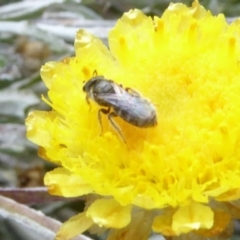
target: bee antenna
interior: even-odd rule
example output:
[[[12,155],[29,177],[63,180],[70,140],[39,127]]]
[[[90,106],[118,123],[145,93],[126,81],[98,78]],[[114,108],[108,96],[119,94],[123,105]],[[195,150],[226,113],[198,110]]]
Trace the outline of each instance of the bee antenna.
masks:
[[[98,75],[96,68],[93,72],[93,76],[92,74],[93,77]]]

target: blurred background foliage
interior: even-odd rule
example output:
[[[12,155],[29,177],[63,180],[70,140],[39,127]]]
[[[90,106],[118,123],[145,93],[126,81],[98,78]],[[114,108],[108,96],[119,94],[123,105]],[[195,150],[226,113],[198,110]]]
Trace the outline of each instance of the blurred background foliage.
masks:
[[[107,44],[107,33],[122,14],[132,8],[138,8],[149,15],[161,15],[170,2],[182,2],[190,6],[193,0],[174,1],[164,0],[81,0],[38,0],[18,1],[0,0],[0,194],[14,199],[19,202],[40,210],[47,215],[60,221],[64,221],[84,208],[84,199],[73,199],[67,200],[49,196],[43,186],[43,174],[54,167],[49,163],[39,158],[37,154],[37,147],[26,139],[24,121],[30,110],[37,109],[49,109],[40,99],[41,95],[46,93],[46,89],[40,78],[39,72],[41,65],[48,61],[61,59],[74,54],[73,43],[76,31],[81,28],[86,29],[100,38]],[[7,211],[6,202],[0,200],[0,239],[9,240],[25,240],[52,239],[54,232],[50,233],[50,226],[36,232],[36,228],[31,229],[27,224],[16,223],[12,214],[19,214],[24,219],[29,218],[29,209],[14,202],[15,212]],[[215,14],[224,13],[230,22],[240,15],[240,0],[199,0],[200,3]],[[240,239],[239,228],[240,223],[236,222],[235,233],[233,239]],[[91,239],[104,239],[104,236],[91,235]],[[152,236],[151,239],[164,239],[159,236]],[[34,217],[31,222],[38,221]]]

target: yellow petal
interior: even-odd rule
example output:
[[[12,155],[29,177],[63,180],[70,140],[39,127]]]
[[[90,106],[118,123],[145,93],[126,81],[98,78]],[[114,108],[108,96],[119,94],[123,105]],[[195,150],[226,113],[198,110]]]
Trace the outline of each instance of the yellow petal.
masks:
[[[103,43],[101,40],[85,30],[82,29],[78,31],[76,35],[75,43],[74,43],[76,54],[82,55],[82,52],[84,48],[87,48],[87,51],[92,50],[89,48],[96,48],[97,53],[101,53],[103,57],[104,56],[107,56],[111,58],[112,61],[113,59],[107,47]]]
[[[85,212],[72,217],[66,222],[62,225],[56,235],[55,240],[68,240],[77,235],[84,232],[85,231],[90,227],[91,227],[93,223],[91,219],[87,217]]]
[[[42,146],[46,147],[51,145],[52,144],[51,139],[52,141],[52,137],[51,130],[55,129],[56,126],[54,126],[54,121],[56,117],[56,113],[52,112],[40,111],[36,111],[29,113],[29,114],[26,120],[27,133],[27,137],[33,142],[41,146]]]
[[[152,40],[154,33],[154,26],[151,17],[148,17],[139,10],[137,9],[133,9],[126,13],[124,13],[123,17],[118,21],[116,25],[109,33],[109,44],[111,51],[112,55],[116,58],[121,65],[126,66],[131,65],[134,59],[138,58],[139,54],[141,55],[145,55],[146,48],[152,48],[152,44],[145,44]]]
[[[123,240],[133,240],[135,239],[140,240],[144,240],[148,239],[151,232],[152,214],[151,212],[146,211],[138,209],[132,213],[132,220],[130,224],[125,227],[121,229],[112,229],[109,234],[107,240],[118,240],[116,239]]]
[[[53,195],[57,195],[67,197],[72,197],[84,195],[92,192],[93,191],[89,184],[85,183],[81,177],[81,176],[72,173],[66,169],[64,168],[57,168],[52,171],[47,173],[46,174],[44,178],[44,183],[47,187],[48,188],[48,192]]]
[[[46,85],[49,89],[51,88],[52,84],[55,80],[56,73],[57,74],[59,74],[59,70],[60,68],[62,72],[64,72],[67,65],[61,62],[48,62],[44,65],[43,65],[40,71],[40,74],[42,79]]]
[[[172,217],[176,210],[172,209],[165,209],[162,214],[158,216],[154,219],[152,227],[155,232],[157,232],[161,233],[165,236],[169,236],[176,235],[176,234],[172,227]]]
[[[126,206],[122,206],[117,202],[113,199],[101,199],[96,201],[88,208],[87,212],[87,216],[92,218],[93,221],[100,226],[116,228],[122,228],[126,226],[130,222],[131,218],[131,207],[130,205]]]
[[[180,3],[174,4],[175,3],[170,3],[170,5],[166,10],[163,15],[163,18],[167,16],[169,17],[174,16],[174,14],[182,16],[185,16],[182,18],[186,18],[193,17],[199,19],[211,13],[209,12],[207,12],[204,7],[199,4],[198,0],[194,0],[192,4],[192,7],[188,8],[185,4]]]
[[[102,68],[106,68],[104,67],[112,68],[110,67],[114,65],[114,60],[110,52],[107,47],[103,43],[101,40],[85,30],[82,29],[77,32],[75,42],[74,44],[77,58],[79,56],[81,62],[81,60],[84,55],[84,64],[86,67],[82,69],[82,70],[87,78],[93,77],[92,76],[94,70],[98,70],[98,74],[103,74],[100,72]],[[93,69],[91,73],[89,69]],[[89,68],[88,66],[87,68],[88,64],[89,62]]]
[[[212,227],[214,222],[214,214],[210,207],[204,205],[199,203],[194,202],[184,207],[180,207],[173,216],[173,220],[172,227],[174,231],[178,234],[183,233],[187,233],[191,231],[196,230],[203,228],[204,229],[208,229]]]

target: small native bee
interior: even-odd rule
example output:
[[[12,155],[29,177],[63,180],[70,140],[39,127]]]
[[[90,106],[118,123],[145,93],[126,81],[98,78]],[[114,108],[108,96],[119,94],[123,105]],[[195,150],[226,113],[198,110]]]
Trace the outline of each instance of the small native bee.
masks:
[[[93,100],[101,106],[106,107],[99,109],[98,114],[98,119],[100,123],[101,129],[100,136],[103,131],[101,116],[102,113],[107,114],[110,122],[114,128],[120,135],[126,144],[126,141],[122,134],[122,132],[112,118],[118,116],[127,122],[135,126],[143,128],[152,127],[157,125],[157,119],[156,110],[153,104],[148,100],[144,98],[136,91],[130,88],[123,88],[123,86],[118,84],[111,80],[105,79],[104,76],[98,75],[93,77],[86,82],[83,87],[83,91],[86,92],[86,100],[88,104],[90,104],[89,99]],[[93,72],[96,74],[96,71]]]

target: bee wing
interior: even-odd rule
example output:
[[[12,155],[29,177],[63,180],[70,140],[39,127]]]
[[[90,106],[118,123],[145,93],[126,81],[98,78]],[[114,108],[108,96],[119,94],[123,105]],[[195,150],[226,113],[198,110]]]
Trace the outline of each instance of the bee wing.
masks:
[[[125,91],[124,89],[121,89],[123,88],[118,85],[114,83],[112,83],[112,86],[117,96],[118,95],[122,95],[126,92]]]
[[[99,94],[98,97],[99,98],[109,103],[113,107],[126,112],[134,118],[143,119],[150,117],[155,113],[155,109],[153,105],[147,100],[139,96],[133,96],[127,93],[121,93],[123,92],[116,94]]]

